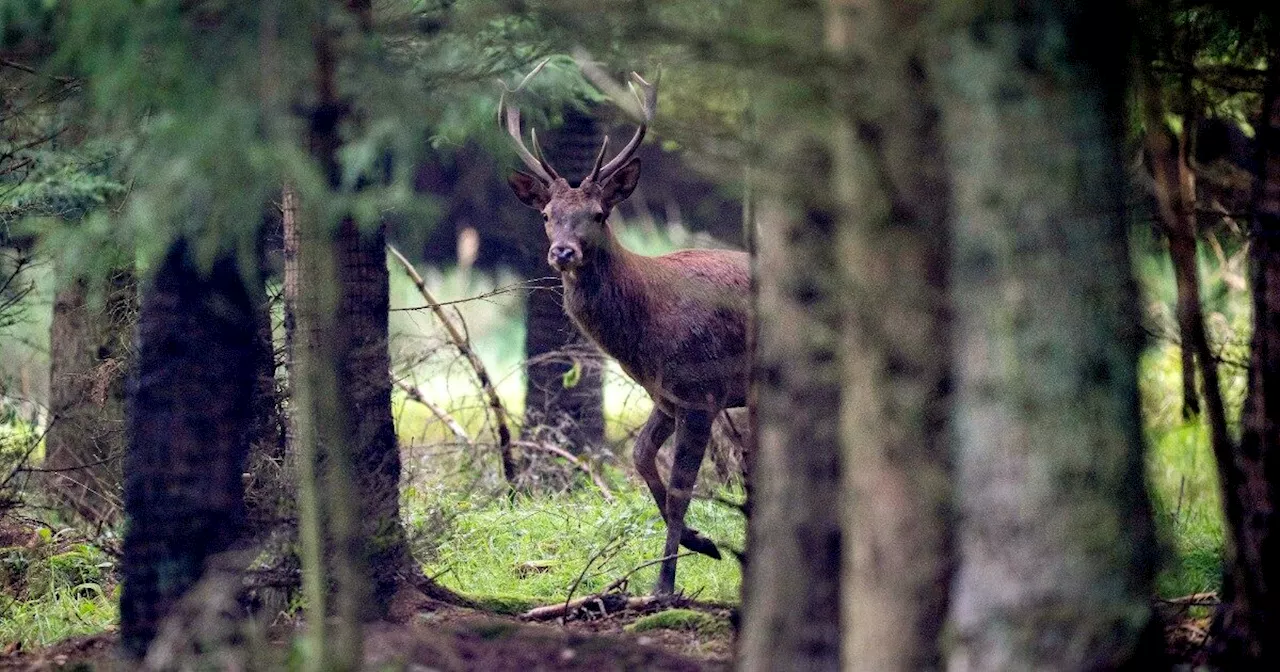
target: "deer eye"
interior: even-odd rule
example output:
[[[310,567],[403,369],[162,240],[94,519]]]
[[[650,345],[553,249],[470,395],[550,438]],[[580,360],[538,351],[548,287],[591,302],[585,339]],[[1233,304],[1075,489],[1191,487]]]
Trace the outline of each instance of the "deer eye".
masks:
[[[542,218],[545,222],[549,221],[549,215],[545,212],[542,213]]]
[[[593,214],[593,220],[597,223],[602,223],[605,218],[605,214],[602,212]]]

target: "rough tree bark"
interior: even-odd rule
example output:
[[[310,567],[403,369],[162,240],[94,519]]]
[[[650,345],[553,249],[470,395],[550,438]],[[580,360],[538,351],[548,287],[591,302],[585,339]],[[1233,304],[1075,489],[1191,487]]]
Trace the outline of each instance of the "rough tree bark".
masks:
[[[1145,491],[1136,377],[1139,337],[1135,288],[1130,272],[1123,212],[1124,179],[1120,155],[1127,29],[1122,5],[1100,1],[1066,4],[1037,0],[989,2],[948,12],[929,67],[937,73],[953,203],[952,291],[954,307],[956,501],[960,503],[957,531],[957,565],[950,614],[954,642],[947,659],[949,670],[1036,669],[1054,670],[1113,669],[1133,664],[1141,635],[1148,629],[1154,548],[1153,527]]]
[[[947,180],[933,84],[923,67],[930,36],[925,23],[931,15],[928,3],[887,0],[828,0],[827,43],[841,65],[842,76],[833,83],[838,109],[833,190],[840,198],[839,254],[846,273],[849,301],[841,351],[844,374],[841,436],[846,467],[842,487],[849,496],[844,515],[843,670],[936,670],[942,662],[939,637],[946,614],[951,565],[949,444],[950,362],[946,282],[949,247]]]
[[[528,228],[522,239],[527,242],[526,264],[519,270],[530,280],[545,278],[529,293],[526,305],[525,355],[526,359],[525,414],[522,438],[526,440],[551,440],[575,454],[604,444],[603,389],[604,360],[600,352],[572,323],[564,311],[560,283],[546,262],[547,243],[542,229],[527,219],[516,225]],[[589,115],[570,107],[565,109],[565,124],[550,137],[548,158],[558,171],[572,179],[580,179],[589,172],[601,139],[599,124]],[[580,368],[576,384],[566,388],[564,375],[576,366]]]
[[[347,217],[337,231],[337,262],[341,292],[337,318],[344,323],[345,341],[339,344],[340,376],[340,401],[350,418],[349,430],[354,458],[355,486],[361,503],[360,520],[365,529],[359,535],[368,545],[366,560],[372,581],[372,617],[384,617],[403,574],[415,575],[399,510],[401,462],[391,408],[390,359],[388,341],[389,289],[385,231],[381,224],[363,232]]]
[[[143,656],[163,619],[201,575],[210,556],[229,549],[240,533],[244,518],[242,473],[248,449],[249,404],[257,357],[254,309],[258,297],[245,286],[233,258],[219,259],[208,273],[198,272],[183,240],[174,245],[144,292],[139,318],[136,363],[132,374],[127,417],[128,430],[125,460],[125,512],[128,522],[122,567],[124,586],[120,603],[122,644],[128,655]]]
[[[1223,606],[1214,623],[1215,660],[1225,669],[1273,669],[1280,665],[1280,518],[1275,510],[1280,501],[1280,37],[1273,36],[1258,134],[1261,172],[1254,187],[1252,234],[1250,250],[1254,321],[1247,395],[1242,415],[1242,434],[1236,454],[1219,464],[1228,534],[1222,595]]]
[[[132,349],[133,326],[137,315],[137,293],[133,272],[126,270],[113,270],[104,284],[101,296],[91,300],[89,283],[81,277],[70,281],[55,296],[51,326],[50,355],[50,408],[55,419],[46,436],[45,469],[57,470],[47,478],[52,495],[91,525],[115,523],[120,517],[122,479],[121,462],[124,451],[125,382]]]
[[[806,122],[819,121],[795,116],[796,98],[789,98],[784,110],[785,85],[762,82],[754,88],[762,97],[759,133],[768,155],[758,184],[755,360],[753,368],[756,426],[749,470],[750,489],[747,557],[744,568],[742,628],[737,666],[742,670],[840,670],[840,621],[839,580],[841,568],[839,415],[841,375],[838,356],[842,317],[840,275],[843,264],[833,243],[836,225],[826,178],[830,169],[828,147]],[[821,45],[821,6],[811,3],[791,8],[794,45]],[[760,25],[773,25],[778,8],[758,5]]]

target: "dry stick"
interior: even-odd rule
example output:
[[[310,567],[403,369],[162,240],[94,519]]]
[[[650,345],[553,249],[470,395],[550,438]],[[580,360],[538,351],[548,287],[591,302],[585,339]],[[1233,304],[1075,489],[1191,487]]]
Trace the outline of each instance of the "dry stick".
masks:
[[[638,571],[647,567],[664,562],[669,559],[677,559],[692,555],[697,555],[695,551],[684,551],[672,555],[650,560],[642,563],[633,568],[604,588],[599,594],[605,594],[621,586],[627,579]]]
[[[1197,593],[1181,597],[1166,599],[1162,598],[1157,601],[1166,604],[1185,606],[1217,606],[1220,602],[1220,598],[1217,592],[1212,591],[1208,592]]]
[[[396,384],[407,394],[408,398],[425,406],[441,421],[449,428],[451,432],[470,448],[474,448],[474,443],[465,430],[447,411],[424,396],[419,389],[403,381],[397,380]]]
[[[563,605],[563,614],[561,620],[561,625],[565,622],[572,596],[595,561],[602,558],[606,561],[621,550],[622,545],[619,536],[616,535],[590,557],[580,573],[570,587]]]
[[[523,449],[531,448],[548,452],[563,458],[572,465],[585,473],[592,481],[600,491],[603,498],[611,505],[615,501],[612,493],[603,480],[587,463],[560,447],[550,444],[545,444],[537,442],[519,441],[515,443]]]
[[[504,476],[513,494],[516,487],[516,469],[511,450],[511,436],[505,409],[482,362],[472,348],[468,339],[463,336],[425,285],[425,281],[403,254],[389,243],[386,248],[401,264],[429,306],[441,322],[453,343],[470,363],[487,398],[495,417],[496,430]]]
[[[568,614],[584,605],[600,599],[617,589],[621,588],[631,576],[640,570],[659,563],[671,558],[679,558],[697,554],[691,551],[685,551],[673,555],[647,561],[633,568],[596,593],[553,605],[534,608],[521,615],[520,619],[531,620],[545,620],[557,617],[567,618]],[[624,609],[635,609],[648,606],[661,599],[653,596],[628,597]]]

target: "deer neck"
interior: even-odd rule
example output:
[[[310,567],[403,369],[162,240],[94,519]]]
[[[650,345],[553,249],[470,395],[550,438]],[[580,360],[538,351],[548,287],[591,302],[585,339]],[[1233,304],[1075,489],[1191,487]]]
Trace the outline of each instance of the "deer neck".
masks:
[[[635,344],[645,331],[645,318],[648,308],[644,270],[645,257],[630,252],[621,245],[610,229],[606,229],[606,240],[590,252],[584,263],[576,272],[563,275],[565,309],[580,329],[607,353],[618,359],[626,366],[627,354],[635,351]]]

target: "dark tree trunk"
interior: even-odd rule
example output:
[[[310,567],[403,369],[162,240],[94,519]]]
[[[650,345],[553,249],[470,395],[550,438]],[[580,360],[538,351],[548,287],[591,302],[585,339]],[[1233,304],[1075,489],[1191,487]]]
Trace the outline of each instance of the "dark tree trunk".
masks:
[[[357,492],[361,503],[360,520],[364,528],[358,537],[368,542],[367,560],[372,580],[373,600],[371,617],[385,617],[400,576],[413,569],[399,512],[399,488],[401,464],[391,408],[391,385],[388,341],[389,283],[384,229],[380,226],[362,233],[349,218],[339,226],[337,244],[338,272],[341,289],[338,317],[347,341],[339,351],[341,403],[348,413]]]
[[[125,650],[134,657],[144,655],[161,622],[202,573],[209,557],[230,548],[240,534],[244,517],[242,475],[247,454],[252,394],[258,354],[254,309],[261,297],[247,289],[233,259],[219,259],[208,274],[197,271],[183,240],[173,246],[143,294],[138,330],[138,351],[129,398],[127,451],[125,457],[125,512],[129,523],[124,544],[121,638]]]
[[[529,279],[545,278],[530,292],[526,305],[526,388],[523,438],[527,440],[550,440],[574,453],[601,446],[604,441],[603,393],[603,355],[580,332],[564,312],[560,282],[546,262],[547,243],[541,227],[531,220],[517,224],[527,228],[527,257],[521,272]],[[569,107],[565,112],[565,123],[551,138],[547,156],[559,172],[575,180],[589,173],[601,139],[599,125],[591,117]],[[567,379],[574,385],[566,386],[566,374],[576,367],[579,373]]]
[[[121,462],[124,451],[125,382],[130,361],[137,299],[135,280],[131,271],[112,271],[97,300],[91,300],[88,282],[79,278],[68,283],[55,297],[51,326],[50,359],[50,408],[55,419],[47,432],[44,468],[58,470],[47,479],[54,497],[92,525],[116,523],[121,513]]]
[[[1225,669],[1275,669],[1280,666],[1280,517],[1275,510],[1280,503],[1280,38],[1273,39],[1261,119],[1258,128],[1261,173],[1255,186],[1251,249],[1254,328],[1247,395],[1242,417],[1242,437],[1234,458],[1220,465],[1224,503],[1229,539],[1222,592],[1223,606],[1214,625],[1215,659]]]

